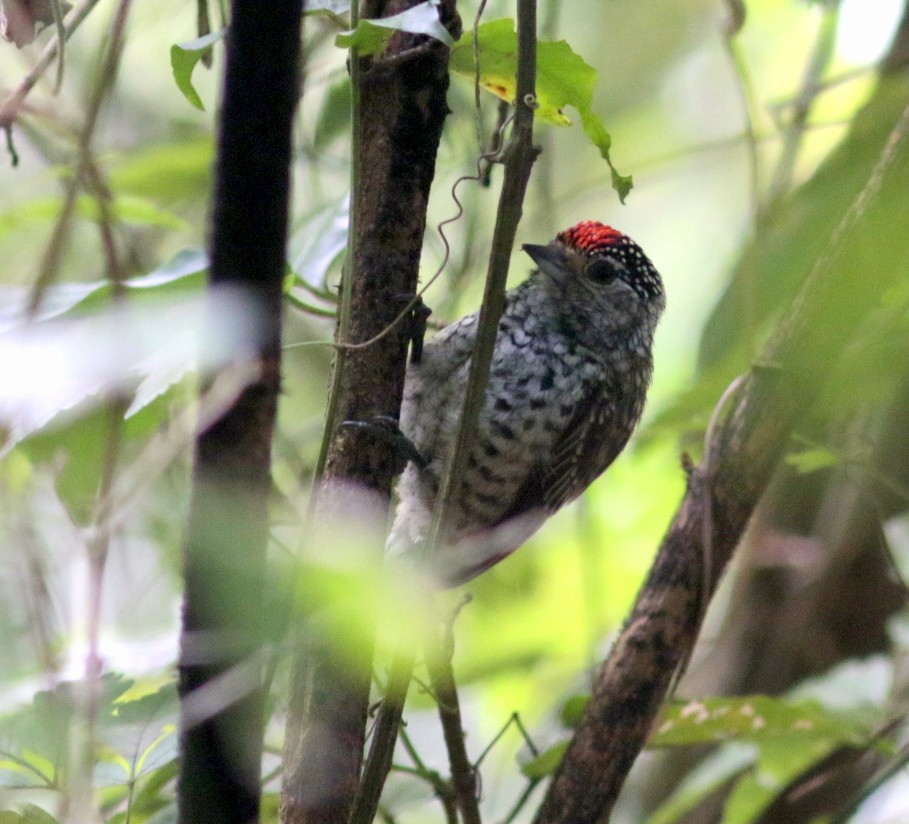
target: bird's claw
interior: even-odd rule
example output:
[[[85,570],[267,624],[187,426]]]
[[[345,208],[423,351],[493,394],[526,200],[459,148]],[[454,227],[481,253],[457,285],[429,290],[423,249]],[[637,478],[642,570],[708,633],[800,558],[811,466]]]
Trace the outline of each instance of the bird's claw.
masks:
[[[420,469],[426,468],[428,462],[413,443],[400,429],[398,420],[392,416],[382,415],[375,415],[368,421],[362,421],[348,420],[341,423],[342,427],[352,428],[369,433],[391,447],[399,462],[396,474],[401,473],[408,462],[412,462]]]

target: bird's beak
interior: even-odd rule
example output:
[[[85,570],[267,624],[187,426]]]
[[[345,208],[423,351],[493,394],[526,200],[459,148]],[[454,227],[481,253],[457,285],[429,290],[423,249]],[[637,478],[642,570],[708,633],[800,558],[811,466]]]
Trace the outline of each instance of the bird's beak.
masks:
[[[567,273],[571,270],[566,257],[565,250],[556,244],[542,245],[525,244],[522,248],[532,259],[538,265],[540,270],[557,283],[562,283]]]
[[[565,261],[562,251],[550,245],[523,244],[522,248],[531,258],[534,262],[543,267],[548,264],[557,266]]]

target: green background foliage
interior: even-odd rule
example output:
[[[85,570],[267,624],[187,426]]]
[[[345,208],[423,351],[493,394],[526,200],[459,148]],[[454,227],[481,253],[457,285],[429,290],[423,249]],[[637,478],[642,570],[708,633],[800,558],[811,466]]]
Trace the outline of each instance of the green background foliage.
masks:
[[[753,0],[745,25],[732,39],[723,33],[726,5],[712,0],[540,2],[539,142],[544,151],[533,173],[518,242],[542,243],[582,218],[615,224],[640,242],[664,275],[668,312],[657,335],[655,376],[645,419],[632,445],[581,500],[556,515],[517,553],[469,586],[474,599],[458,617],[455,664],[474,758],[516,712],[534,740],[533,751],[512,725],[484,762],[484,809],[496,821],[510,809],[526,780],[549,773],[601,659],[630,605],[684,488],[680,449],[697,456],[711,410],[730,379],[748,367],[868,178],[906,98],[905,77],[877,87],[875,65],[896,25],[900,3],[843,2],[830,58],[812,82],[794,165],[774,192],[795,101],[803,94],[806,65],[834,4]],[[93,144],[98,167],[113,197],[113,225],[132,301],[148,307],[150,332],[124,326],[118,345],[136,348],[130,364],[76,378],[73,393],[60,398],[62,376],[96,361],[81,336],[94,334],[97,313],[111,308],[95,197],[79,196],[69,244],[39,318],[76,320],[49,359],[16,327],[72,174],[78,130],[113,4],[104,0],[67,47],[64,88],[54,97],[46,81],[36,90],[14,134],[20,163],[14,170],[4,154],[0,186],[0,328],[13,348],[3,350],[0,431],[0,821],[54,821],[77,773],[69,757],[80,716],[77,680],[85,671],[87,627],[96,608],[100,612],[103,671],[93,797],[106,822],[172,821],[176,709],[173,681],[181,577],[178,557],[188,491],[189,436],[180,427],[198,389],[193,352],[163,362],[151,358],[172,333],[164,308],[201,293],[218,81],[224,46],[219,37],[196,38],[194,7],[175,0],[136,5],[130,23],[123,67]],[[338,45],[343,3],[306,19],[301,106],[298,119],[280,425],[274,442],[274,595],[283,593],[316,458],[332,349],[328,345],[346,234],[350,87]],[[720,814],[723,822],[753,822],[791,780],[838,746],[890,752],[873,738],[884,722],[904,713],[905,674],[895,664],[906,647],[897,612],[886,652],[848,661],[809,696],[736,698],[696,695],[711,712],[708,724],[687,703],[667,706],[651,745],[661,749],[730,740],[656,800],[631,783],[615,821],[676,822],[719,787],[732,787]],[[448,118],[431,203],[423,260],[423,283],[446,261],[425,300],[444,323],[476,308],[482,292],[498,179],[491,188],[464,181],[456,189],[466,214],[446,228],[451,253],[446,257],[436,225],[457,212],[451,190],[463,175],[470,175],[496,126],[497,99],[485,93],[481,113],[474,111],[472,3],[460,3],[466,36],[454,46]],[[907,163],[895,168],[853,261],[894,273],[887,306],[880,307],[878,334],[843,365],[837,391],[820,400],[818,418],[885,402],[903,368],[906,337]],[[116,427],[123,486],[101,593],[91,595],[87,546],[99,521],[98,491],[112,431],[111,410],[125,399],[130,412]],[[357,529],[335,530],[298,589],[313,602],[339,591],[365,599],[373,580],[356,567]],[[865,465],[847,437],[832,440],[807,424],[792,446],[786,464],[800,477]],[[479,32],[487,87],[513,65],[512,5],[490,0]],[[406,772],[392,773],[386,805],[403,823],[441,820],[430,788]],[[284,666],[277,666],[264,767],[266,821],[274,819],[286,685]],[[444,770],[432,700],[414,690],[408,733],[429,769]],[[0,41],[0,89],[12,89],[38,54]],[[720,639],[734,599],[735,571],[709,616],[708,642]],[[15,436],[15,399],[26,396],[46,410],[45,419]],[[339,43],[380,52],[389,30],[367,24]],[[898,565],[905,567],[909,531],[897,517],[883,524]],[[373,628],[365,612],[340,632],[356,656]],[[766,719],[763,735],[741,726],[746,702]],[[393,636],[407,616],[396,616],[394,592],[381,602]],[[564,106],[577,110],[582,128],[555,128]],[[517,250],[512,258],[512,282],[521,282],[530,262]],[[213,45],[214,68],[204,68],[199,47]],[[869,804],[858,821],[879,821]]]

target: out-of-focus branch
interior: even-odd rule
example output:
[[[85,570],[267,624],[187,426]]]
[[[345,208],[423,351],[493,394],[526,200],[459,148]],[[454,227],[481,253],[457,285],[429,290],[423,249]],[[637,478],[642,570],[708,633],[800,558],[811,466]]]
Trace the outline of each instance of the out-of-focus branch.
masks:
[[[109,45],[101,60],[78,142],[78,153],[75,172],[67,185],[60,214],[43,256],[30,296],[27,310],[30,317],[34,317],[40,307],[45,290],[55,277],[67,244],[79,187],[90,172],[89,167],[92,163],[91,146],[101,109],[115,82],[125,41],[125,29],[132,0],[121,0],[113,18]],[[9,99],[0,110],[0,127],[4,124]],[[14,103],[10,116],[14,118],[20,101]],[[74,28],[82,18],[76,18],[69,24]],[[23,97],[31,87],[29,85],[23,93]]]
[[[178,683],[181,702],[178,820],[184,824],[207,821],[240,824],[258,821],[264,717],[260,657],[265,638],[264,606],[266,553],[269,535],[270,460],[280,381],[281,325],[290,188],[292,126],[298,98],[297,70],[300,46],[301,0],[273,0],[265,7],[256,0],[233,0],[219,128],[211,222],[209,289],[242,289],[261,331],[254,358],[259,372],[220,419],[199,430],[195,446],[191,500],[183,552],[185,589]]]
[[[707,449],[703,466],[692,471],[687,491],[627,623],[596,680],[592,698],[535,819],[538,824],[592,824],[607,818],[634,760],[644,744],[677,668],[691,653],[701,622],[700,598],[708,598],[731,557],[796,422],[812,402],[835,361],[892,281],[892,273],[860,265],[852,256],[866,221],[873,223],[875,209],[887,209],[888,197],[880,195],[890,178],[900,179],[909,163],[909,107],[902,114],[862,192],[855,199],[834,233],[828,249],[818,260],[763,356],[746,377],[730,415]],[[709,577],[703,574],[703,538],[705,520],[711,528],[711,566]],[[709,592],[701,592],[705,576]]]
[[[0,129],[10,129],[16,118],[24,100],[43,74],[52,63],[58,52],[60,43],[59,37],[55,35],[48,43],[37,62],[23,79],[18,86],[0,105]],[[71,36],[98,2],[98,0],[83,0],[65,19],[63,29],[67,39]]]

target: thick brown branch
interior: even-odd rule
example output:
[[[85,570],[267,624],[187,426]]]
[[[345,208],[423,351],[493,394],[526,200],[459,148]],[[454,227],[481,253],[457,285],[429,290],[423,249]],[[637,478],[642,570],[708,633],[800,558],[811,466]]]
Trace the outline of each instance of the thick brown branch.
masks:
[[[893,273],[876,266],[862,235],[865,226],[874,225],[875,213],[905,199],[899,188],[909,165],[909,112],[907,108],[897,123],[873,173],[836,230],[827,253],[818,261],[765,354],[762,365],[755,365],[745,381],[733,410],[705,458],[710,471],[696,470],[626,626],[598,676],[592,698],[537,815],[537,824],[592,824],[607,818],[631,765],[643,745],[678,664],[690,656],[700,625],[699,595],[703,574],[703,523],[712,520],[710,595],[730,558],[767,483],[795,422],[810,406],[840,353],[892,283]]]
[[[401,310],[402,299],[415,293],[430,188],[443,123],[447,113],[448,49],[436,40],[397,32],[388,46],[389,57],[424,46],[413,58],[402,62],[359,59],[353,67],[358,110],[355,114],[355,184],[351,203],[353,234],[348,263],[350,269],[339,313],[339,342],[357,344],[375,338],[393,322]],[[355,657],[363,664],[355,670],[349,666],[353,656],[337,647],[338,639],[306,644],[302,636],[296,659],[286,739],[282,815],[284,822],[346,822],[359,783],[370,681],[371,650],[358,650]],[[337,358],[329,421],[330,441],[318,493],[316,518],[344,517],[352,484],[372,491],[387,505],[397,461],[389,446],[363,432],[339,426],[344,420],[368,421],[377,416],[399,416],[408,342],[402,323],[391,331],[367,347],[342,351]],[[417,0],[387,0],[363,5],[367,17],[389,16],[415,4]],[[455,37],[461,33],[454,0],[444,0],[439,8],[440,18]],[[377,562],[382,548],[374,548]]]

